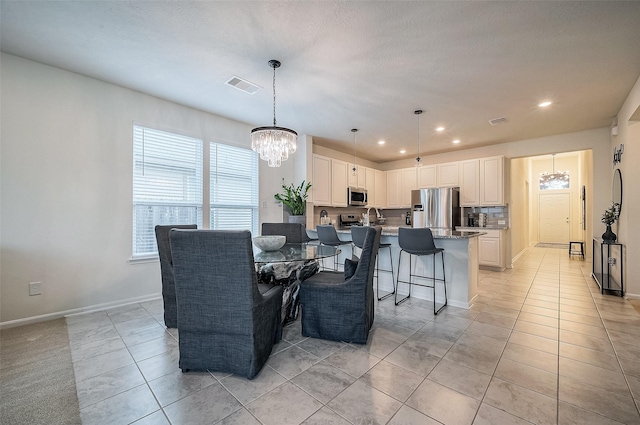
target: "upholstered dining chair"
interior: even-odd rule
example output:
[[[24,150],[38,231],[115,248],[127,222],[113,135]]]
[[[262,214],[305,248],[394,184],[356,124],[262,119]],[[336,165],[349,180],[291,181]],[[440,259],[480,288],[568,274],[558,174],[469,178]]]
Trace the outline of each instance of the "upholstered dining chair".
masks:
[[[345,272],[322,271],[301,283],[300,298],[302,309],[302,336],[332,340],[365,344],[374,319],[374,302],[373,279],[375,264],[381,236],[381,227],[368,227],[366,232],[360,259],[345,260]]]
[[[175,289],[172,258],[169,237],[169,232],[172,228],[181,229],[197,229],[197,224],[191,224],[187,225],[159,225],[155,226],[155,232],[161,269],[162,291],[164,310],[164,320],[166,328],[177,328],[177,319]]]
[[[189,370],[207,370],[234,373],[251,379],[257,375],[270,355],[273,345],[282,338],[281,309],[283,288],[277,285],[263,295],[259,291],[255,270],[250,231],[182,230],[171,230],[170,237],[174,267],[177,307],[177,317],[179,336],[179,367],[185,372]]]
[[[262,223],[262,235],[281,235],[286,236],[286,243],[303,243],[311,241],[306,232],[304,224],[300,223]]]

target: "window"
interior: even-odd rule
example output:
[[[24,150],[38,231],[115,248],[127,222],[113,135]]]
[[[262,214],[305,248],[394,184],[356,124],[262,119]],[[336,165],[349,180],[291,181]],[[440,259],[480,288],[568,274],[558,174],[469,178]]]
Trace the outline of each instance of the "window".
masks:
[[[211,142],[210,147],[210,228],[220,230],[249,230],[254,234],[258,234],[258,209],[259,205],[258,194],[258,154],[248,149],[235,147]]]
[[[570,189],[570,178],[569,171],[564,172],[562,171],[551,173],[541,173],[539,179],[539,190],[551,190]]]
[[[133,186],[133,258],[157,254],[154,226],[160,224],[196,224],[202,228],[203,159],[202,150],[203,141],[198,139],[134,125]]]

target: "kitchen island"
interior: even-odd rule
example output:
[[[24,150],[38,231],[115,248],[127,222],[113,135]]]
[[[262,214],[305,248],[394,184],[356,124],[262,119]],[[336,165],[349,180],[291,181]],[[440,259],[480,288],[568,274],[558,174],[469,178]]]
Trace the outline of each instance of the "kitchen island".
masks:
[[[445,265],[448,305],[467,309],[471,307],[477,294],[478,280],[478,237],[485,233],[477,231],[432,230],[436,247],[445,249]],[[397,275],[399,271],[403,280],[408,280],[409,268],[408,254],[403,255],[403,270],[397,270],[400,248],[398,244],[398,227],[388,226],[382,226],[382,232],[381,243],[390,243],[394,268],[394,280],[397,281]],[[413,257],[412,265],[415,274],[432,275],[433,262],[431,256],[425,257]],[[432,300],[433,289],[421,286],[413,285],[411,293],[412,297],[428,300]],[[391,274],[381,272],[379,284],[381,291],[390,292],[392,288]],[[389,256],[385,254],[379,256],[379,265],[381,269],[390,269]],[[351,240],[351,232],[347,229],[337,229],[340,240]],[[344,264],[344,259],[352,257],[350,248],[346,247],[342,251],[339,258],[340,264]],[[408,285],[402,283],[399,289],[399,297],[408,294]],[[436,262],[437,277],[441,277],[440,257]],[[306,229],[310,236],[316,237],[315,229]],[[440,299],[440,290],[436,302],[440,303],[444,302],[444,298]],[[429,280],[422,280],[417,281],[431,284]]]

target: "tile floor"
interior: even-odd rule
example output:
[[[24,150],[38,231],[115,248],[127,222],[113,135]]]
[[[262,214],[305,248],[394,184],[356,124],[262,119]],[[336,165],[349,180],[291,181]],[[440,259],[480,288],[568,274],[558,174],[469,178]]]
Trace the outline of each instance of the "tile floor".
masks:
[[[303,424],[441,424],[454,425],[477,424],[640,424],[637,402],[640,398],[640,315],[623,298],[600,295],[589,275],[590,263],[568,258],[565,250],[533,248],[512,269],[501,273],[481,271],[480,294],[471,311],[450,307],[434,318],[430,303],[414,298],[396,308],[390,298],[377,304],[375,323],[366,346],[303,338],[299,322],[285,328],[284,340],[276,346],[263,371],[252,381],[221,373],[182,373],[178,368],[177,331],[163,328],[161,300],[66,318],[83,424],[261,424],[270,425]]]

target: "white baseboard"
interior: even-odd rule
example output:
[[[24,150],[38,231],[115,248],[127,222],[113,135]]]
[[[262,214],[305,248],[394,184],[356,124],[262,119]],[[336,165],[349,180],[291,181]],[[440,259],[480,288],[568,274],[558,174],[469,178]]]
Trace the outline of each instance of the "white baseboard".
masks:
[[[519,252],[516,256],[512,258],[511,267],[509,268],[513,268],[513,264],[517,262],[517,260],[527,252],[528,252],[529,248],[525,248]]]
[[[624,296],[625,299],[631,299],[636,300],[640,299],[640,294],[637,294],[625,293]]]
[[[118,307],[130,304],[155,300],[162,297],[157,294],[131,298],[107,303],[93,305],[74,309],[50,313],[26,318],[3,322],[0,322],[0,329],[4,329],[31,324],[41,322],[52,320],[73,315],[83,314],[104,309]]]

